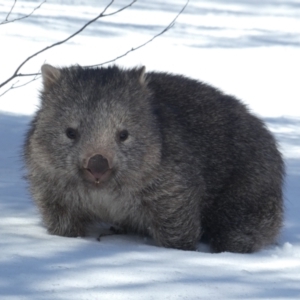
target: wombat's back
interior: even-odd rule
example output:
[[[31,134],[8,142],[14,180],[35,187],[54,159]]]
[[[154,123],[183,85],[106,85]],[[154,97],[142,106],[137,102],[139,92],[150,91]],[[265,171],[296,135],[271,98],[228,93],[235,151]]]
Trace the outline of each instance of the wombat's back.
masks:
[[[154,91],[154,101],[164,137],[166,159],[178,162],[187,161],[191,175],[198,174],[203,176],[205,185],[205,195],[202,201],[201,217],[204,234],[211,237],[212,247],[217,251],[234,251],[249,252],[254,251],[274,241],[281,229],[283,217],[283,200],[282,189],[284,173],[284,164],[274,138],[262,121],[250,113],[246,106],[233,97],[224,94],[214,88],[200,82],[183,77],[160,73],[150,73],[149,87]],[[200,184],[195,175],[189,178],[195,185]]]

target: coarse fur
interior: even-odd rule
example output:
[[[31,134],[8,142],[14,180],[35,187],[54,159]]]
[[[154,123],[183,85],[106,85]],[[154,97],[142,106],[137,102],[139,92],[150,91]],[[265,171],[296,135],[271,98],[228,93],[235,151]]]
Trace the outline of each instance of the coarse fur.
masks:
[[[24,151],[31,193],[42,215],[44,223],[50,233],[65,236],[85,236],[87,225],[96,221],[103,221],[132,231],[151,235],[160,246],[189,250],[196,249],[198,242],[203,235],[209,238],[212,251],[217,252],[227,251],[244,253],[256,251],[276,240],[283,223],[283,207],[282,188],[284,173],[284,164],[273,137],[261,120],[251,114],[241,102],[203,83],[182,76],[153,72],[145,73],[144,67],[127,70],[115,66],[94,69],[75,66],[68,68],[55,68],[49,65],[43,65],[42,72],[44,86],[41,95],[41,105],[33,120],[25,142]]]

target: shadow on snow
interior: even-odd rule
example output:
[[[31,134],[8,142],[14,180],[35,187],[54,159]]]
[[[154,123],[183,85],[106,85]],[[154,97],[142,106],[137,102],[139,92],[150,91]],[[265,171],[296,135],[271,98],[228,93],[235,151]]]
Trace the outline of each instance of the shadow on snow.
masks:
[[[0,262],[0,272],[1,296],[8,297],[27,297],[31,299],[51,299],[56,293],[65,299],[71,299],[70,293],[74,295],[82,293],[97,294],[127,295],[127,293],[137,293],[137,300],[142,292],[147,300],[147,291],[151,291],[149,298],[157,292],[158,296],[168,292],[169,288],[178,295],[182,294],[186,296],[190,293],[192,299],[195,289],[213,288],[216,294],[215,300],[232,292],[232,288],[236,288],[240,299],[246,299],[251,298],[255,295],[262,299],[276,298],[295,299],[299,296],[299,287],[294,279],[297,274],[292,272],[291,278],[284,277],[270,269],[247,271],[229,269],[216,275],[216,264],[211,265],[210,261],[218,258],[222,265],[228,259],[242,258],[237,254],[225,253],[218,256],[207,253],[189,252],[183,256],[182,251],[170,249],[164,249],[147,245],[141,237],[129,236],[105,237],[100,243],[91,237],[77,240],[68,238],[48,236],[45,231],[40,240],[31,233],[24,237],[15,232],[10,238],[11,244],[1,238],[2,250],[6,253],[10,253],[8,246],[12,250],[10,255]],[[0,114],[0,138],[2,142],[0,156],[0,196],[1,214],[6,217],[17,217],[21,215],[21,220],[32,217],[35,213],[33,205],[26,194],[24,181],[21,177],[22,173],[18,158],[30,117]],[[284,230],[282,243],[289,242],[299,242],[300,223],[298,216],[299,206],[300,158],[298,159],[287,159],[288,172],[287,179],[287,226]],[[266,123],[282,127],[299,125],[299,120],[280,118],[265,118]],[[266,260],[271,258],[267,251],[259,254],[241,256],[246,261],[255,262],[263,256]],[[43,253],[41,245],[49,243],[58,243],[53,251]],[[286,135],[283,141],[292,145],[296,142],[293,137]],[[21,251],[29,245],[38,251],[27,254]],[[45,293],[50,296],[44,298]],[[63,245],[64,249],[59,249]]]

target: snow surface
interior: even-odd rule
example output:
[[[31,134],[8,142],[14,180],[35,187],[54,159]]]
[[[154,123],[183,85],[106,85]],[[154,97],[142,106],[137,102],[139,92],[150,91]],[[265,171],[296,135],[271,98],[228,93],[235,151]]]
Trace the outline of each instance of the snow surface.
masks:
[[[125,66],[146,65],[148,70],[158,70],[183,74],[210,83],[226,92],[238,97],[248,104],[252,111],[263,118],[277,137],[287,165],[287,173],[285,189],[286,207],[285,226],[277,244],[254,254],[235,254],[231,253],[211,254],[205,245],[200,244],[197,252],[159,248],[149,239],[133,235],[106,236],[98,243],[93,232],[86,238],[67,238],[48,235],[27,191],[21,157],[23,139],[32,115],[38,104],[38,90],[41,85],[40,79],[19,89],[11,90],[0,98],[0,299],[81,299],[300,299],[300,80],[300,0],[294,0],[195,0],[191,0],[186,10],[172,29],[143,48],[119,60],[118,64]],[[89,65],[109,60],[144,42],[162,30],[174,17],[184,4],[185,0],[141,0],[130,8],[116,15],[102,19],[66,44],[52,49],[34,58],[25,65],[21,72],[37,72],[44,62],[59,66],[74,64]],[[66,37],[101,11],[108,1],[60,0],[48,0],[33,16],[25,20],[0,26],[0,83],[12,74],[18,65],[31,54],[50,44]],[[18,17],[30,12],[40,1],[18,1],[11,17]],[[0,22],[5,19],[13,1],[0,0]],[[117,0],[109,12],[123,6],[130,1]]]

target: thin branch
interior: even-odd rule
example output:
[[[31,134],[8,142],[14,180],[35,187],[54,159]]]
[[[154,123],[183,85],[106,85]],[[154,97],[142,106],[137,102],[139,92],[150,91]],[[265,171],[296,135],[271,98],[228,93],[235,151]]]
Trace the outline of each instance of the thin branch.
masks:
[[[158,37],[162,35],[166,32],[171,28],[173,27],[178,17],[180,16],[187,6],[189,2],[189,0],[187,0],[186,4],[185,4],[176,16],[167,27],[164,28],[161,32],[157,34],[147,41],[140,45],[129,50],[115,58],[102,63],[97,64],[93,65],[85,66],[86,67],[92,67],[101,66],[109,63],[114,62],[119,59],[124,57],[129,54],[129,53],[137,50],[145,46],[151,42]]]
[[[78,30],[74,33],[65,39],[44,48],[30,56],[20,64],[18,68],[15,70],[14,74],[5,81],[0,84],[0,88],[7,84],[12,80],[17,77],[35,76],[33,79],[24,84],[17,86],[16,85],[19,81],[15,82],[10,88],[0,95],[0,97],[6,93],[11,89],[17,88],[28,84],[33,81],[37,80],[40,77],[36,77],[42,73],[36,73],[26,74],[18,73],[20,70],[29,60],[43,52],[44,52],[54,47],[62,44],[66,42],[81,32],[88,26],[96,21],[100,18],[110,16],[118,13],[133,5],[137,0],[133,0],[127,5],[118,10],[111,13],[105,14],[106,10],[115,2],[112,0],[111,1],[98,16],[88,22]],[[190,1],[187,0],[185,4],[173,20],[169,24],[169,25],[160,32],[147,41],[140,45],[136,47],[131,49],[119,56],[111,60],[98,64],[87,66],[84,67],[94,67],[99,66],[113,62],[129,54],[129,53],[139,49],[145,46],[151,42],[158,37],[162,35],[174,26],[175,22],[185,9]],[[44,0],[39,7],[43,4],[47,0]]]
[[[40,73],[35,73],[37,74],[31,74],[34,75],[34,78],[30,80],[25,83],[19,85],[15,85],[20,81],[18,80],[14,83],[11,85],[11,87],[6,90],[1,94],[0,93],[0,97],[7,93],[8,91],[18,88],[22,87],[29,84],[30,83],[35,81],[39,79],[40,77]]]
[[[0,93],[0,97],[7,93],[9,91],[15,88],[15,83],[16,85],[19,81],[18,79],[16,82],[11,85],[11,87],[6,90],[1,94]]]
[[[14,0],[14,2],[9,12],[6,17],[4,22],[7,21],[8,21],[8,19],[14,8],[17,1],[18,0]]]
[[[27,74],[18,74],[19,71],[29,60],[43,52],[44,52],[54,47],[62,44],[66,42],[81,32],[88,26],[98,20],[99,18],[115,14],[133,5],[137,0],[133,0],[132,2],[118,10],[112,13],[105,15],[105,13],[109,7],[113,4],[114,0],[111,0],[111,1],[98,16],[88,22],[78,30],[74,33],[65,39],[55,43],[51,45],[44,48],[30,56],[22,62],[19,66],[15,71],[13,75],[6,80],[0,84],[0,88],[7,84],[9,82],[13,79],[20,76],[31,76]]]
[[[15,1],[10,11],[6,17],[6,18],[2,23],[1,21],[0,25],[2,25],[10,23],[17,21],[22,20],[29,17],[38,9],[48,0],[45,0],[42,2],[29,13],[29,14],[22,17],[17,18],[12,20],[8,20],[8,18],[10,15],[15,5],[17,0],[15,0]]]
[[[106,10],[106,8],[104,12],[103,10],[103,14],[102,17],[106,17],[109,16],[114,15],[126,9],[131,6],[136,2],[139,0],[133,0],[131,3],[126,6],[125,6],[120,9],[108,14],[104,14],[104,13]],[[115,0],[111,1],[114,2],[114,1]],[[111,2],[110,5],[112,4]]]

